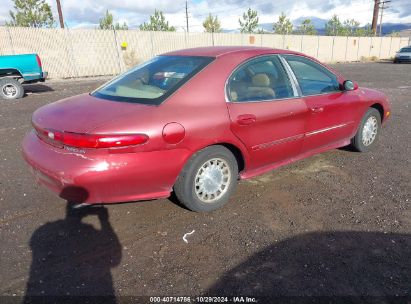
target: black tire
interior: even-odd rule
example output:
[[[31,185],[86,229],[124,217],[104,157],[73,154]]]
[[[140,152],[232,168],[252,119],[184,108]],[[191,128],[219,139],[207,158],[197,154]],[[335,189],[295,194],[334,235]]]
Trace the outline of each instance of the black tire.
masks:
[[[22,85],[18,80],[11,78],[3,78],[5,79],[0,79],[0,97],[7,100],[10,100],[22,98],[24,95],[24,89]]]
[[[194,154],[184,167],[177,180],[174,186],[174,192],[179,201],[190,210],[198,212],[206,212],[218,209],[227,203],[231,194],[235,191],[238,178],[238,165],[235,157],[230,150],[222,146],[210,146]],[[217,174],[213,176],[218,179],[219,183],[219,187],[207,177],[203,177],[204,187],[197,186],[201,178],[200,168],[205,175],[207,170],[211,170],[217,166],[217,171],[210,171]],[[209,195],[206,190],[207,184],[209,188],[216,186],[219,190],[215,190],[214,199],[212,193]],[[226,179],[226,185],[221,184]],[[206,169],[202,166],[207,166],[211,167]],[[208,195],[211,200],[207,201]],[[223,174],[227,174],[226,178]],[[227,177],[229,173],[229,178]]]
[[[374,108],[369,108],[365,114],[362,119],[359,127],[356,134],[353,138],[351,142],[352,146],[359,152],[366,152],[372,150],[378,140],[380,134],[381,128],[381,115],[379,111]],[[374,121],[376,128],[376,132],[374,138],[370,137],[364,137],[365,133],[364,128],[369,120],[371,120],[371,125]],[[375,133],[369,130],[368,133]],[[372,122],[373,118],[375,120]]]

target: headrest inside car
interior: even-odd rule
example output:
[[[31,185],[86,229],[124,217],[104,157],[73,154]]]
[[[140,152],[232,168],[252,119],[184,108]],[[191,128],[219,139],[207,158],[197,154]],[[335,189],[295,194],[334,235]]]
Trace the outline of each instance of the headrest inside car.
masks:
[[[262,87],[268,87],[270,84],[270,80],[268,76],[266,74],[260,73],[261,74],[256,74],[252,79],[253,86]]]

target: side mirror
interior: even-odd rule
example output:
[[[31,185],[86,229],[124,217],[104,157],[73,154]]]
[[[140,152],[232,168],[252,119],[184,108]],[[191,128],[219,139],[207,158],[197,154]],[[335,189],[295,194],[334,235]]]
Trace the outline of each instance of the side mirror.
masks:
[[[358,89],[358,84],[350,80],[345,80],[343,84],[343,87],[345,91],[352,91]]]

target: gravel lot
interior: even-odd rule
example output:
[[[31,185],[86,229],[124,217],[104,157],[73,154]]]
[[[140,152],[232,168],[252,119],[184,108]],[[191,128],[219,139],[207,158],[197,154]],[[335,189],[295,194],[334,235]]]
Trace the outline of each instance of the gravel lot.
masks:
[[[248,181],[242,181],[229,204],[221,210],[206,214],[198,214],[185,210],[170,199],[114,205],[77,212],[66,212],[66,203],[47,190],[35,184],[22,159],[20,144],[24,135],[30,128],[30,118],[33,111],[43,105],[59,99],[89,91],[101,84],[105,78],[47,82],[43,85],[27,86],[28,96],[16,102],[0,102],[0,245],[0,295],[24,296],[26,292],[32,295],[68,295],[165,296],[210,294],[215,295],[283,295],[405,296],[411,299],[411,65],[396,65],[388,63],[335,64],[336,69],[362,86],[380,89],[389,96],[392,104],[392,117],[384,129],[376,150],[363,154],[341,149],[327,152],[279,169]],[[183,235],[194,230],[184,243]]]

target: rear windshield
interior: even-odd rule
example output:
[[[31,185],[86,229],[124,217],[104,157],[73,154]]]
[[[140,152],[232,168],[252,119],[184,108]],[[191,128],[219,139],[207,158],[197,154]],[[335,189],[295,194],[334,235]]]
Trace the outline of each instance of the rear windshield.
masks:
[[[91,93],[91,95],[99,98],[117,101],[129,102],[145,104],[159,105],[169,96],[214,59],[210,57],[172,56],[158,56],[147,62],[142,64],[123,74]]]
[[[411,52],[411,47],[405,47],[407,48],[402,48],[400,51],[400,53]]]

